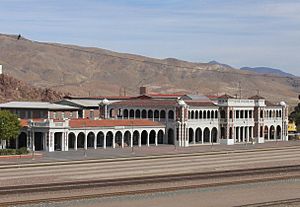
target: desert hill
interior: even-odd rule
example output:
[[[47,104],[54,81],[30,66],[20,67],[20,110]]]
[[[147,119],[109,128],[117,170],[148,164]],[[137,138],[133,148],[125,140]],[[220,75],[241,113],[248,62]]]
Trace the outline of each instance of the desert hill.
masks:
[[[182,92],[195,94],[199,93],[206,94],[219,94],[225,92],[234,95],[239,93],[239,84],[241,87],[243,97],[248,97],[256,94],[259,89],[260,96],[264,96],[273,101],[277,102],[282,99],[286,100],[291,104],[296,103],[300,86],[300,77],[271,77],[253,72],[236,69],[226,65],[215,62],[207,63],[193,63],[172,58],[162,59],[157,59],[136,55],[119,53],[97,48],[91,48],[51,43],[42,43],[22,38],[18,40],[17,36],[9,35],[0,35],[0,64],[3,65],[5,73],[22,80],[37,87],[51,88],[51,89],[63,92],[69,92],[75,95],[117,95],[120,93],[128,95],[137,94],[139,86],[143,85],[148,87],[152,92],[163,92],[167,93]]]

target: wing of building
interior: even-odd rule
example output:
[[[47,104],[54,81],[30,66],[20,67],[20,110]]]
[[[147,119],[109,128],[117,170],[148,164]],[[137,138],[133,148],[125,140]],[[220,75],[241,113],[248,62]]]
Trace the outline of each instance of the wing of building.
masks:
[[[146,146],[155,146],[163,144],[175,145],[181,147],[186,147],[194,145],[203,145],[222,144],[229,145],[254,142],[261,143],[269,141],[279,141],[288,139],[287,129],[288,123],[288,106],[283,102],[274,105],[258,95],[245,99],[240,99],[227,95],[208,97],[201,95],[179,94],[155,94],[147,93],[146,89],[142,87],[140,96],[132,97],[121,96],[107,97],[66,97],[57,103],[37,102],[12,102],[0,104],[0,110],[8,110],[16,114],[20,117],[22,128],[19,136],[16,140],[6,144],[9,147],[26,147],[30,149],[52,151],[60,150],[65,151],[71,150],[94,148]]]

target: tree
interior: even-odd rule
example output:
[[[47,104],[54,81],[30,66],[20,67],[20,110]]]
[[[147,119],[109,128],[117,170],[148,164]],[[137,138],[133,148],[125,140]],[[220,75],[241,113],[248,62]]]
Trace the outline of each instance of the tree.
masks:
[[[294,110],[290,115],[289,119],[292,121],[294,121],[297,127],[298,131],[300,130],[300,103],[298,103],[298,104],[294,109]],[[298,98],[299,98],[300,101],[300,94]]]
[[[20,129],[21,127],[20,122],[15,114],[10,113],[12,112],[7,111],[3,110],[5,111],[0,111],[0,140],[6,140],[15,139],[19,134]]]

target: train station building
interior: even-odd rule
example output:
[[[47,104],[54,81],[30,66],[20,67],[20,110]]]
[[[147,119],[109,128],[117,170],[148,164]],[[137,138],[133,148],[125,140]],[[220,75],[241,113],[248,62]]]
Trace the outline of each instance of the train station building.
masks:
[[[0,104],[0,110],[8,110],[16,114],[20,119],[22,127],[20,134],[16,140],[9,143],[2,143],[2,146],[23,147],[37,151],[41,150],[48,151],[63,151],[94,148],[108,148],[150,146],[156,146],[166,144],[182,147],[219,144],[230,145],[248,143],[262,143],[270,141],[284,141],[288,139],[287,129],[288,123],[288,107],[283,101],[278,104],[273,104],[258,95],[244,99],[235,98],[226,94],[218,97],[211,98],[201,95],[177,94],[149,94],[142,88],[139,96],[131,97],[118,96],[94,97],[73,97],[69,96],[55,103],[41,102],[11,102]]]

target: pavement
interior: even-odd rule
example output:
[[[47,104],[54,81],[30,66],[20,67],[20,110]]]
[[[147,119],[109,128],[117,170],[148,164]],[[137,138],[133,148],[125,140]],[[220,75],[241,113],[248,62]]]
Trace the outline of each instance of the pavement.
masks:
[[[85,150],[81,149],[77,151],[73,150],[65,152],[58,151],[54,152],[45,152],[41,151],[21,157],[19,156],[4,157],[6,158],[4,159],[0,157],[0,166],[6,165],[26,163],[56,162],[63,161],[88,160],[102,159],[119,158],[132,158],[137,157],[158,156],[162,156],[179,154],[198,153],[208,154],[209,153],[219,153],[231,151],[249,150],[266,149],[272,148],[291,147],[300,147],[300,140],[296,141],[291,141],[269,142],[261,144],[247,144],[225,145],[218,144],[210,145],[204,145],[192,146],[185,148],[180,147],[176,147],[172,145],[146,146],[130,148],[131,147],[123,148],[109,148],[105,149],[101,148],[97,149],[91,149]]]

